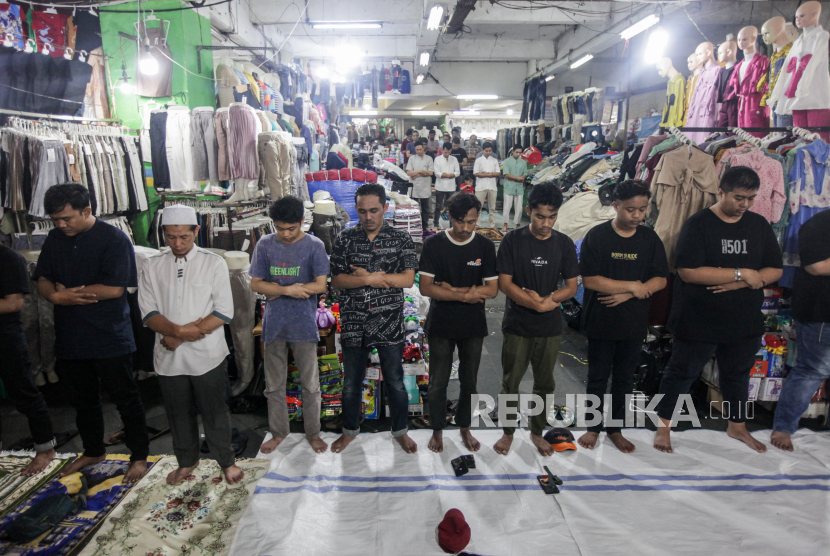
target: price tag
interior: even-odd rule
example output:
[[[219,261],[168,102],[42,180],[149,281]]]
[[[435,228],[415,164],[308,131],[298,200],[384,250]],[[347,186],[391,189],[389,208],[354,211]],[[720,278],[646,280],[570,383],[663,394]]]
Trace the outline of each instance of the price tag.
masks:
[[[96,149],[98,152],[98,154],[104,154],[104,151],[101,144],[99,143],[95,143]]]
[[[70,165],[74,165],[75,163],[75,157],[74,155],[70,153],[68,156],[69,163]]]
[[[247,239],[245,239],[242,245],[240,250],[243,251],[247,251],[248,248],[250,244],[250,241]]]
[[[86,144],[83,145],[83,150],[85,154],[85,155],[90,156],[93,154],[90,145]]]
[[[112,155],[114,154],[114,151],[110,145],[105,143],[104,146],[105,151],[106,149],[107,154]]]
[[[56,162],[56,157],[55,150],[53,149],[47,149],[47,162],[52,163]]]

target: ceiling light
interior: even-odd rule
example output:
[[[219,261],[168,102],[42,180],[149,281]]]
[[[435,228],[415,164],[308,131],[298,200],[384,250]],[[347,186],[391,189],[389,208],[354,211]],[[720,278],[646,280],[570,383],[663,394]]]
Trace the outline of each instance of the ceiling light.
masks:
[[[575,69],[586,63],[592,59],[593,59],[593,55],[591,54],[587,54],[575,62],[570,65],[570,69]]]
[[[142,74],[147,75],[155,75],[158,71],[158,62],[152,54],[149,45],[145,45],[139,60],[139,69]]]
[[[430,53],[428,52],[421,52],[419,60],[419,64],[422,66],[427,66],[429,65]]]
[[[329,70],[327,66],[323,65],[316,69],[316,77],[318,77],[321,79],[326,79],[329,75]]]
[[[375,116],[379,113],[376,111],[358,110],[356,111],[351,111],[346,115],[353,116]]]
[[[442,19],[444,8],[440,5],[436,5],[431,8],[427,24],[427,30],[437,30],[439,27]]]
[[[421,84],[424,80],[425,77],[424,74],[419,74],[416,78],[416,84]]]
[[[365,54],[360,49],[353,45],[348,44],[344,44],[339,47],[332,49],[330,56],[334,58],[338,66],[353,67],[360,64]]]
[[[129,94],[133,93],[134,89],[133,85],[129,81],[129,77],[128,77],[125,64],[122,61],[122,76],[119,81],[118,87],[119,91],[125,94]]]
[[[659,22],[659,17],[653,14],[628,28],[620,33],[621,39],[628,40],[633,37],[651,27]]]
[[[441,112],[439,111],[411,111],[411,115],[416,116],[437,116],[441,114]]]
[[[382,28],[382,23],[378,22],[320,22],[316,23],[312,23],[312,29],[375,29]]]
[[[513,115],[514,111],[513,109],[508,108],[506,111],[507,115]]]
[[[455,97],[460,100],[496,100],[499,98],[498,95],[490,94],[462,94]]]
[[[650,34],[645,52],[645,61],[649,64],[653,64],[663,57],[669,38],[668,34],[662,27],[658,27]]]
[[[472,110],[455,110],[454,112],[453,110],[453,115],[471,116],[475,116],[480,114],[480,112]]]
[[[556,77],[553,75],[547,75],[549,76],[545,77],[545,82],[548,82],[554,79]]]

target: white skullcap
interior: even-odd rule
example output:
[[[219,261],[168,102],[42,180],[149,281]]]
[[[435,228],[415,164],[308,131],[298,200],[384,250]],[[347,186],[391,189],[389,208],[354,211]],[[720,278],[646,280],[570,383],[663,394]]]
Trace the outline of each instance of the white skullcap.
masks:
[[[164,208],[162,216],[162,225],[198,225],[198,223],[195,209],[184,205],[177,204]]]
[[[327,191],[323,190],[319,190],[314,193],[312,197],[314,201],[316,201],[324,199],[332,199],[332,198],[331,194]]]

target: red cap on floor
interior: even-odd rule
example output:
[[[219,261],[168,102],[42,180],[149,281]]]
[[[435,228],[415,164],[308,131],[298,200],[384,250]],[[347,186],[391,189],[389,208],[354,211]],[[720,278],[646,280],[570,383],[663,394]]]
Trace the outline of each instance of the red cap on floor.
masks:
[[[470,540],[471,534],[471,530],[465,519],[463,513],[459,510],[454,508],[446,512],[444,518],[438,527],[438,541],[439,547],[447,553],[457,553],[462,551],[466,547]]]

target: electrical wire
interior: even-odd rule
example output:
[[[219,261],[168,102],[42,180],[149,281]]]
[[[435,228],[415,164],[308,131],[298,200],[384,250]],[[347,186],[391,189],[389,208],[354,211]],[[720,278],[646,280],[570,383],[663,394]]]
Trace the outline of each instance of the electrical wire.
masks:
[[[272,61],[279,53],[293,34],[306,12],[311,1],[307,2],[290,33],[288,35],[283,42],[270,59],[266,56],[264,61],[256,67],[260,68],[267,63]]]
[[[686,9],[685,5],[682,6],[682,7],[688,18],[694,25],[707,42],[711,42],[702,31]]]

